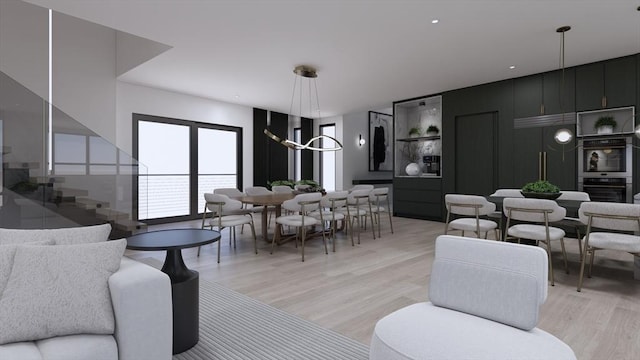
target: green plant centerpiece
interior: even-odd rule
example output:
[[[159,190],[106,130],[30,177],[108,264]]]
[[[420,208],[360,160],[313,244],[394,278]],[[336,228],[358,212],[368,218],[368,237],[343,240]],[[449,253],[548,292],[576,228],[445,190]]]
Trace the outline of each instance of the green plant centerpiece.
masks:
[[[557,198],[561,195],[559,187],[545,180],[539,180],[534,182],[528,183],[523,186],[521,190],[522,195],[527,198],[534,198],[551,199],[553,200]]]
[[[321,187],[319,183],[313,180],[305,179],[295,182],[295,185],[304,185],[304,187],[298,188],[298,191],[311,193],[312,192],[321,192],[322,194],[326,194],[326,191]]]
[[[610,133],[617,127],[617,123],[614,117],[612,116],[606,115],[598,118],[594,124],[594,129],[599,133]]]
[[[432,134],[436,135],[439,134],[439,128],[435,125],[429,125],[426,131],[427,134]]]
[[[288,186],[293,189],[296,183],[292,180],[274,180],[276,181],[268,182],[268,185],[270,189],[274,187],[272,186]]]
[[[417,137],[421,135],[421,129],[417,127],[412,127],[409,131],[409,136],[412,137]]]

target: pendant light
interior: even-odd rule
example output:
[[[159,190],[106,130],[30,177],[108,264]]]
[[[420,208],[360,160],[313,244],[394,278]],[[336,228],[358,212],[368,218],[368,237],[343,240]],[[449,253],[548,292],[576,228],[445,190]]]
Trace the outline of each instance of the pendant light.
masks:
[[[560,64],[561,66],[561,87],[559,97],[560,95],[560,107],[562,115],[562,123],[564,126],[564,103],[565,81],[565,33],[572,28],[569,26],[563,26],[555,30],[561,34]],[[564,145],[570,143],[573,138],[573,133],[570,129],[566,128],[562,128],[557,130],[554,136],[555,141],[559,144]]]
[[[316,69],[307,65],[300,65],[295,67],[293,71],[295,75],[294,80],[293,92],[291,100],[290,113],[293,114],[293,108],[296,96],[296,89],[299,79],[299,108],[298,117],[302,119],[302,110],[303,99],[302,82],[307,79],[309,103],[309,113],[311,113],[314,104],[317,108],[318,119],[320,119],[320,111],[319,100],[316,81],[317,75]],[[263,133],[275,141],[293,150],[305,150],[303,149],[318,151],[334,151],[341,150],[343,147],[341,143],[333,137],[327,135],[323,135],[312,137],[306,144],[301,144],[291,140],[286,139],[282,139],[266,128]],[[314,142],[322,139],[329,139],[336,143],[334,147],[328,148],[320,146],[311,146]],[[315,89],[315,105],[313,102],[312,89]]]

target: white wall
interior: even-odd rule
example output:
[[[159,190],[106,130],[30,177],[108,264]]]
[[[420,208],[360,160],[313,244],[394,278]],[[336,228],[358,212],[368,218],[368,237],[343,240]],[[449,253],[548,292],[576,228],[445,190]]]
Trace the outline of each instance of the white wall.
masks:
[[[368,138],[369,128],[369,115],[368,111],[361,112],[343,115],[344,156],[343,163],[343,183],[345,188],[351,188],[353,179],[361,180],[364,179],[392,179],[392,172],[369,172],[369,157],[368,148],[370,139]],[[362,146],[358,146],[358,135],[361,134],[366,139],[367,143]],[[391,107],[378,110],[371,110],[383,113],[392,114]]]
[[[15,0],[1,0],[0,5],[0,70],[16,80],[43,99],[48,99],[48,10],[34,5]]]
[[[253,112],[252,108],[209,99],[196,97],[178,93],[137,85],[121,82],[117,82],[117,91],[116,146],[129,154],[132,154],[132,114],[136,113],[216,124],[243,127],[243,187],[253,186]],[[215,162],[215,156],[210,160]]]

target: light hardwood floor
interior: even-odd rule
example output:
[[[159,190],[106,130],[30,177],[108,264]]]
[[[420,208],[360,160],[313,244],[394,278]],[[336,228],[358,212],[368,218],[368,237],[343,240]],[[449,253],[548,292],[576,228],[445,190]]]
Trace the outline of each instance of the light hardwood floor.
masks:
[[[367,344],[378,319],[395,310],[410,304],[428,300],[427,285],[432,264],[435,238],[443,232],[443,223],[393,217],[395,234],[390,233],[388,222],[383,220],[382,238],[373,239],[370,231],[363,232],[360,245],[352,247],[348,238],[343,234],[338,234],[336,253],[324,255],[321,238],[313,238],[305,247],[305,263],[301,262],[300,249],[290,242],[276,247],[273,254],[269,254],[270,245],[258,237],[259,254],[254,254],[249,228],[239,235],[236,250],[229,247],[228,230],[223,230],[221,264],[216,263],[216,243],[203,247],[200,257],[196,256],[197,248],[182,250],[187,267],[199,271],[202,279],[216,282],[256,299]],[[576,239],[566,239],[570,271],[569,276],[564,272],[559,243],[553,246],[553,251],[556,285],[549,288],[549,296],[541,311],[541,319],[538,326],[561,339],[571,346],[579,359],[640,359],[640,281],[633,280],[632,255],[602,251],[597,253],[592,278],[586,279],[581,294],[576,291],[579,268],[578,246]],[[165,252],[143,252],[127,250],[127,256],[139,259],[152,257],[163,261]],[[150,226],[150,230],[169,228],[200,228],[199,221]],[[258,218],[255,229],[261,228]]]

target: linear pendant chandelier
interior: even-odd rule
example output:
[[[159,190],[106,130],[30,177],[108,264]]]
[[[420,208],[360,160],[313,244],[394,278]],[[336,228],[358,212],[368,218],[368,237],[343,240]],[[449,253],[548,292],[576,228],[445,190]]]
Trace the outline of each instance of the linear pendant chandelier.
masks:
[[[318,97],[317,85],[315,81],[317,77],[316,69],[307,65],[300,65],[295,67],[293,71],[295,75],[294,80],[293,92],[289,114],[293,114],[293,107],[296,97],[296,89],[299,79],[299,95],[298,99],[299,103],[298,114],[299,118],[302,118],[302,82],[306,79],[308,84],[309,106],[310,113],[312,112],[313,104],[312,90],[311,83],[313,82],[313,89],[315,89],[315,95],[318,117],[320,120],[320,109]],[[313,137],[307,142],[304,145],[288,139],[283,139],[272,133],[268,128],[264,128],[264,134],[282,145],[294,150],[332,151],[342,150],[343,146],[337,139],[327,135],[321,135]],[[322,147],[323,139],[330,139],[336,144],[333,148]],[[315,141],[320,141],[321,146],[311,146]]]

